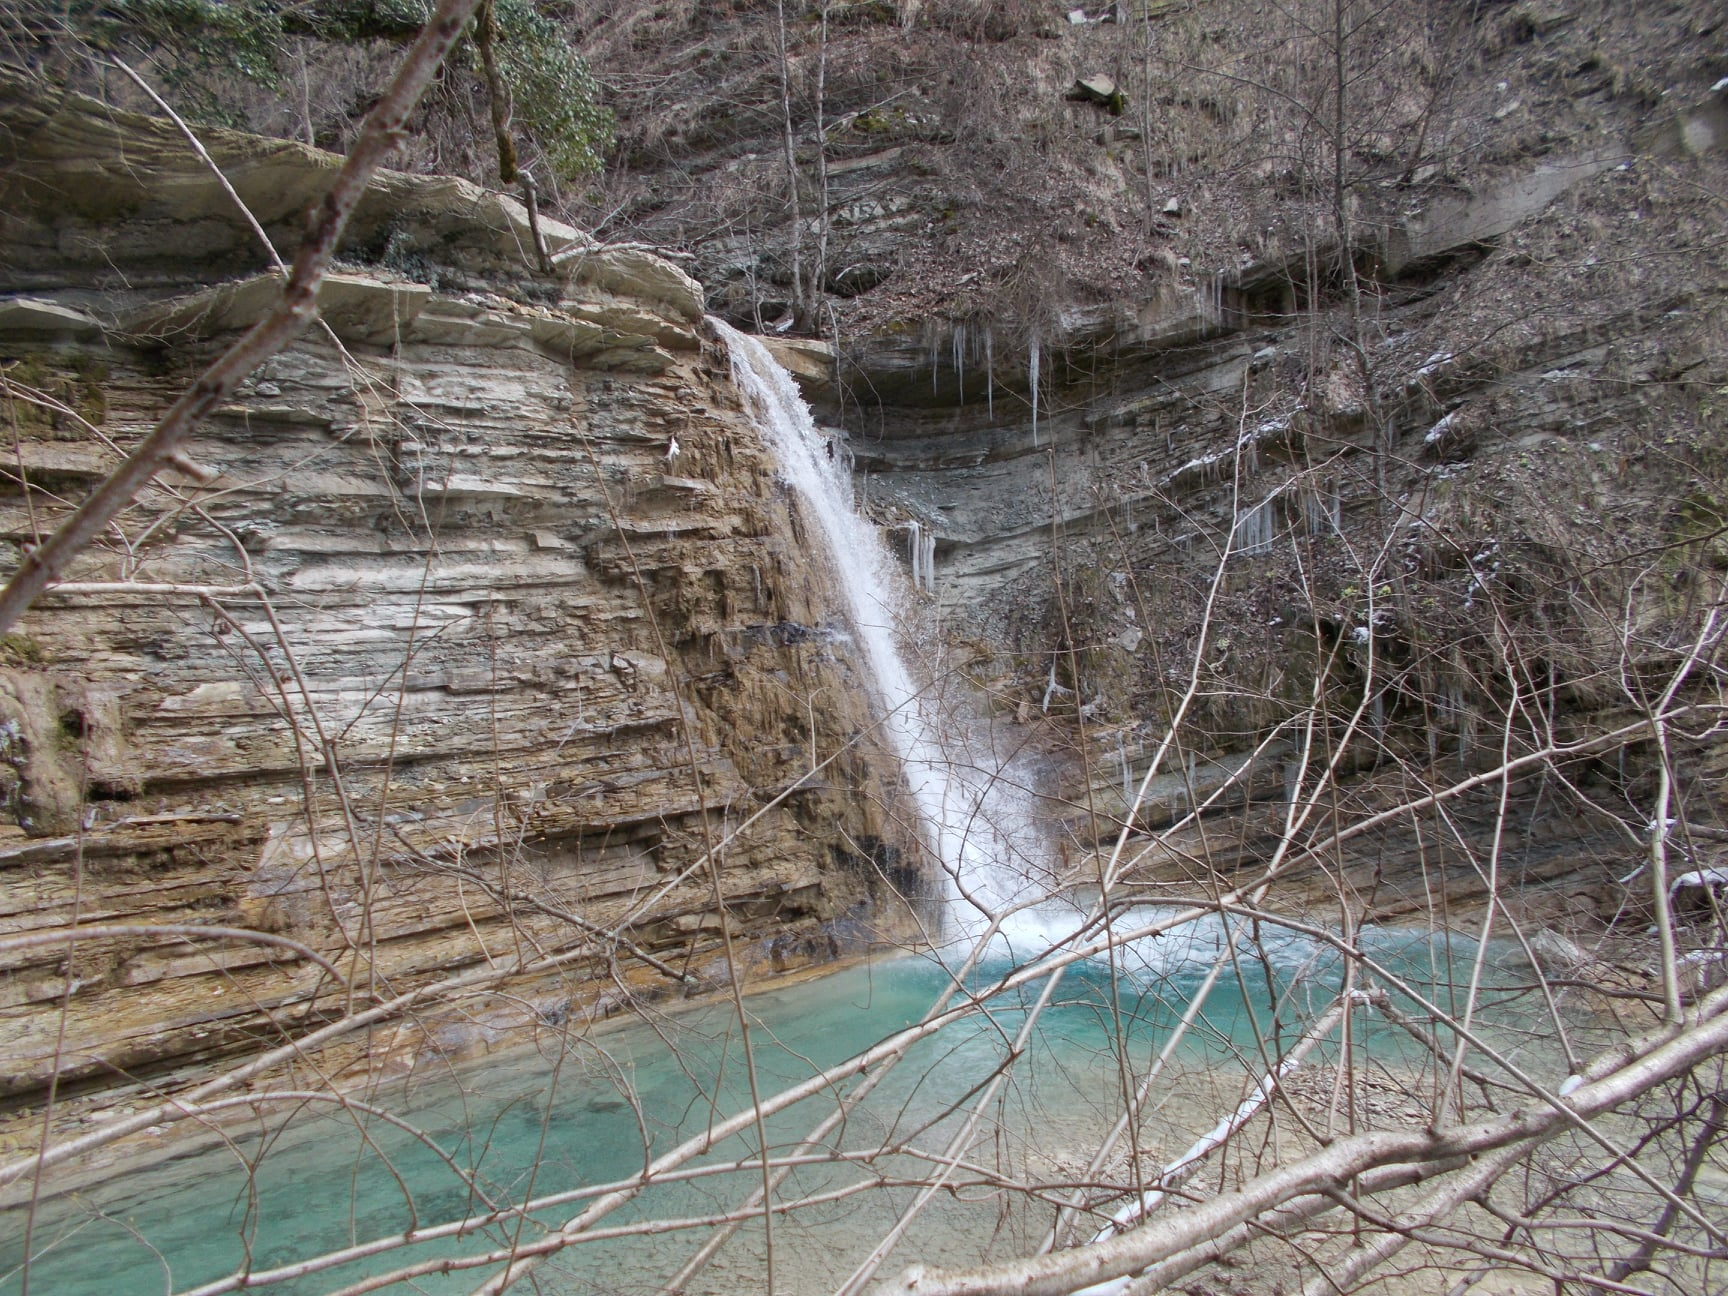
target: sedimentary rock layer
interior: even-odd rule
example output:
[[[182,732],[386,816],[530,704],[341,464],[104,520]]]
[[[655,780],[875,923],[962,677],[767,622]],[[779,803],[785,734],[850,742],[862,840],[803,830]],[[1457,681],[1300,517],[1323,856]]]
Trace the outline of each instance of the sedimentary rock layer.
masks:
[[[6,1095],[29,1095],[51,1074],[103,1082],[304,1027],[351,1001],[317,965],[280,947],[151,931],[166,924],[260,929],[320,950],[362,995],[396,993],[453,971],[590,946],[595,954],[377,1042],[387,1051],[480,1043],[511,1021],[555,1020],[619,994],[724,980],[723,931],[752,966],[805,964],[895,923],[899,828],[825,574],[702,326],[699,287],[665,260],[590,246],[551,222],[553,249],[574,252],[555,276],[537,275],[515,204],[460,182],[387,174],[377,184],[344,267],[322,289],[322,324],[255,373],[185,448],[183,470],[166,473],[0,647],[7,824],[0,828],[0,930],[17,935],[99,923],[137,930],[0,953],[0,1039]],[[7,568],[95,483],[213,355],[271,304],[275,280],[233,202],[172,127],[12,84],[4,87],[6,263],[0,330],[10,431],[0,510]],[[305,148],[213,132],[205,143],[286,250],[298,211],[331,175],[331,160]],[[791,789],[746,835],[722,845],[740,822]]]

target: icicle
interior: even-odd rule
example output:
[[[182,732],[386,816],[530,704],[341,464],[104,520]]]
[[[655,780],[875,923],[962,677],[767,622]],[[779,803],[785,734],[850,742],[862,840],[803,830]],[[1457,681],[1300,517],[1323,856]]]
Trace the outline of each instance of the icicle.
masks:
[[[1236,527],[1236,550],[1244,554],[1254,554],[1268,552],[1273,546],[1273,498],[1268,499],[1249,507],[1238,516]]]
[[[934,532],[923,527],[921,523],[914,519],[905,524],[907,535],[907,551],[914,590],[934,594],[934,559],[936,536]]]
[[[1122,782],[1122,792],[1125,806],[1132,806],[1133,800],[1133,787],[1131,765],[1126,749],[1123,731],[1118,730],[1117,735],[1119,760],[1121,764]]]
[[[1447,685],[1448,703],[1456,722],[1458,745],[1458,757],[1461,764],[1467,762],[1471,751],[1472,725],[1466,713],[1465,701],[1462,687],[1456,683]]]
[[[964,362],[965,328],[964,323],[955,323],[952,346],[954,367],[956,372],[958,403],[963,406],[964,402]]]
[[[1029,345],[1029,378],[1031,405],[1031,421],[1032,443],[1034,448],[1038,448],[1038,414],[1041,356],[1041,341],[1036,332],[1032,334]]]
[[[1316,536],[1323,534],[1327,528],[1338,529],[1338,505],[1336,497],[1324,493],[1324,488],[1317,488],[1304,496],[1303,505],[1307,535]]]
[[[994,415],[993,408],[993,334],[991,328],[985,327],[985,359],[987,375],[987,414],[992,424]]]

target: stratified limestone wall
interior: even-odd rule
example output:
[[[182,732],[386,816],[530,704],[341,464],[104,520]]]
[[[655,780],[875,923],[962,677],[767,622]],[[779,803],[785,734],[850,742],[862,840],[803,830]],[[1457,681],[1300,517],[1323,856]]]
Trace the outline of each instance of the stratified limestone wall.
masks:
[[[1594,103],[1592,139],[1503,159],[1463,183],[1383,187],[1396,204],[1355,226],[1348,291],[1338,252],[1248,256],[1209,279],[1144,300],[1057,303],[1035,320],[939,317],[843,338],[839,390],[807,377],[807,389],[851,430],[850,448],[871,508],[935,546],[932,614],[976,645],[969,668],[1052,748],[1074,754],[1045,804],[1072,852],[1116,842],[1125,822],[1146,840],[1205,803],[1210,822],[1150,857],[1146,871],[1200,895],[1219,877],[1253,878],[1280,841],[1310,705],[1321,698],[1337,741],[1360,706],[1359,738],[1330,759],[1351,790],[1337,814],[1381,811],[1409,793],[1408,776],[1442,787],[1502,760],[1506,717],[1541,695],[1543,718],[1515,738],[1519,754],[1633,725],[1722,595],[1728,491],[1722,398],[1728,391],[1728,273],[1716,199],[1728,178],[1728,82],[1670,97],[1647,111]],[[1659,766],[1652,746],[1638,743],[1566,768],[1580,813],[1560,809],[1545,771],[1514,787],[1518,842],[1503,842],[1493,803],[1454,802],[1424,840],[1399,829],[1357,838],[1297,884],[1333,905],[1343,878],[1366,915],[1401,919],[1482,901],[1481,860],[1496,858],[1541,920],[1644,923],[1622,879],[1638,876]],[[1723,750],[1709,724],[1694,746],[1670,752],[1688,823],[1721,823]],[[1035,424],[1025,349],[1011,357],[1005,338],[1038,332],[1042,367]],[[1688,868],[1718,867],[1720,846],[1691,843]],[[1181,744],[1166,748],[1169,720],[1182,706]],[[1138,792],[1155,755],[1163,762],[1143,797]],[[1715,686],[1691,675],[1706,707]]]
[[[365,994],[391,995],[464,969],[593,945],[602,951],[377,1041],[394,1052],[482,1045],[523,1020],[560,1020],[632,993],[720,981],[722,922],[752,968],[796,967],[906,922],[892,768],[863,741],[812,776],[810,767],[870,728],[867,707],[822,571],[702,325],[699,286],[655,256],[593,248],[554,224],[552,248],[574,254],[553,280],[527,270],[515,204],[458,182],[385,176],[387,243],[442,262],[352,263],[323,290],[323,325],[262,368],[186,447],[185,472],[168,472],[2,645],[0,680],[0,934],[96,923],[225,925],[274,932],[320,950]],[[97,481],[206,362],[271,303],[269,276],[204,285],[201,246],[226,269],[256,269],[232,233],[238,215],[170,127],[5,85],[8,179],[0,351],[8,381],[3,567]],[[326,973],[277,947],[137,933],[0,954],[0,1092],[28,1096],[48,1077],[59,1038],[63,1075],[105,1081],[312,1025],[344,1002]],[[309,149],[215,133],[210,148],[244,194],[248,175],[289,187],[330,173]],[[719,855],[725,906],[716,907],[703,851],[801,779],[804,784]],[[621,924],[625,945],[592,937]]]

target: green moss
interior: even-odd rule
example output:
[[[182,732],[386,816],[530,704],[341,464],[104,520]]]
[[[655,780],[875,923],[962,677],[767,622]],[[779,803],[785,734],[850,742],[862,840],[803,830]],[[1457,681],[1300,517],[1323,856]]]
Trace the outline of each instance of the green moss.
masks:
[[[162,54],[155,67],[187,116],[208,124],[245,127],[241,114],[231,107],[233,75],[271,90],[282,89],[289,48],[299,38],[362,46],[381,41],[405,43],[417,36],[432,7],[428,0],[319,0],[290,4],[272,0],[18,0],[25,26],[66,33],[99,51]],[[565,28],[532,0],[494,0],[498,62],[513,99],[516,122],[533,135],[554,170],[568,178],[597,170],[613,136],[614,118],[601,102],[601,90]],[[449,66],[475,77],[478,62],[469,40],[452,55]],[[54,66],[51,42],[43,41],[37,54],[44,66]]]
[[[86,356],[30,353],[3,368],[7,381],[29,394],[37,394],[57,402],[74,412],[77,418],[25,399],[12,399],[9,415],[21,432],[60,439],[76,439],[87,434],[80,420],[99,427],[107,420],[106,386],[108,367]]]
[[[50,655],[42,645],[30,637],[15,632],[0,635],[0,665],[16,668],[40,667],[47,664],[51,659]]]
[[[495,0],[499,59],[503,76],[509,82],[518,120],[535,134],[560,176],[571,177],[600,170],[603,150],[609,146],[616,126],[611,112],[602,106],[600,89],[583,58],[574,50],[558,25],[541,14],[530,0]]]
[[[284,28],[276,6],[256,0],[75,0],[68,8],[68,17],[85,38],[100,48],[113,48],[139,36],[151,44],[171,45],[188,59],[186,67],[169,70],[169,84],[184,88],[198,71],[227,70],[273,88],[278,82],[279,43]],[[197,95],[201,109],[221,111],[212,99],[208,104]]]

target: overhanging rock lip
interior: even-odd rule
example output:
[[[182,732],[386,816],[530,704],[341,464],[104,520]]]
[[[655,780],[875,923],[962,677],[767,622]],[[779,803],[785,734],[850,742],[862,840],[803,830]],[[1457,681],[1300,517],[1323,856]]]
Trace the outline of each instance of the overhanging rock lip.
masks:
[[[28,334],[38,336],[67,336],[77,338],[88,338],[102,333],[102,324],[92,316],[48,299],[26,295],[0,298],[0,334]]]
[[[601,367],[640,367],[658,373],[673,362],[655,343],[679,344],[692,336],[664,317],[636,310],[629,320],[652,331],[640,334],[606,328],[607,308],[599,303],[592,319],[497,298],[482,304],[461,296],[437,293],[424,283],[339,270],[324,277],[317,298],[320,318],[344,342],[371,345],[430,343],[486,348],[533,342],[567,361],[587,360]],[[282,279],[275,273],[263,273],[139,307],[121,319],[115,333],[126,341],[150,343],[204,338],[253,327],[280,302]]]
[[[607,245],[579,239],[553,257],[558,268],[568,275],[570,284],[590,285],[620,297],[669,309],[689,324],[703,318],[705,295],[701,284],[669,260],[645,248]]]
[[[118,332],[133,340],[160,341],[171,337],[198,338],[250,328],[266,316],[280,301],[282,280],[278,274],[268,273],[216,285],[207,289],[142,307],[122,319]],[[387,343],[418,315],[432,299],[432,289],[419,283],[387,281],[366,276],[336,272],[327,275],[318,287],[319,316],[344,340]]]
[[[16,276],[56,276],[67,282],[106,266],[101,247],[122,233],[134,241],[129,260],[174,268],[190,283],[210,275],[213,261],[230,274],[269,260],[233,195],[256,217],[283,257],[291,256],[305,232],[304,213],[325,194],[345,161],[341,155],[292,141],[215,127],[200,129],[200,140],[223,177],[215,176],[174,125],[163,118],[126,111],[13,71],[0,70],[0,124],[10,144],[5,191],[9,208],[31,209],[61,235],[35,249],[34,263],[10,266]],[[535,277],[532,227],[522,202],[462,178],[380,169],[372,178],[342,240],[342,253],[367,259],[378,253],[420,258],[461,271]],[[542,216],[540,234],[553,254],[588,245],[588,237],[566,223]]]
[[[829,343],[814,339],[763,336],[759,339],[778,363],[790,373],[807,399],[819,399],[833,394],[836,374],[836,351]]]

